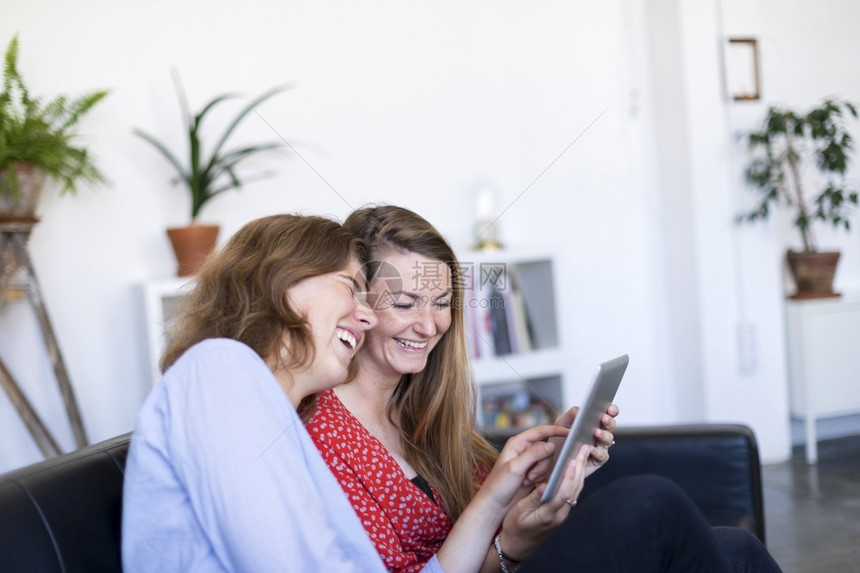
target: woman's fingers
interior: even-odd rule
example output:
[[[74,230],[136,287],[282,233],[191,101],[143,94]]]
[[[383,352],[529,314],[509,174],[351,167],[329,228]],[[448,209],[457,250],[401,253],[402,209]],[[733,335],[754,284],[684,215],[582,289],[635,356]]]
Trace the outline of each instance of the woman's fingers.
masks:
[[[554,425],[538,425],[522,432],[517,435],[513,439],[519,438],[534,442],[546,439],[552,437],[565,437],[569,432],[569,428],[561,427]]]
[[[568,517],[572,506],[582,490],[584,480],[586,461],[591,447],[587,445],[578,450],[576,457],[569,461],[556,494],[546,503],[539,502],[547,486],[546,482],[541,483],[511,508],[505,518],[503,528],[514,544],[514,555],[526,555]],[[567,500],[572,501],[568,505]]]
[[[504,462],[509,465],[514,474],[525,476],[527,471],[536,464],[544,462],[551,462],[553,453],[555,449],[555,445],[547,442],[538,442],[530,446],[511,459]]]
[[[612,432],[615,428],[617,424],[615,418],[604,413],[601,418],[601,428],[607,431]]]
[[[552,456],[545,459],[541,460],[529,471],[523,484],[525,486],[532,485],[548,479],[554,464],[555,456]]]
[[[595,446],[608,448],[613,444],[614,440],[614,434],[610,431],[599,429],[594,430]]]
[[[620,407],[616,404],[612,403],[607,409],[606,414],[613,418],[618,416],[620,412]]]
[[[591,446],[584,445],[578,452],[576,457],[569,461],[556,494],[547,503],[541,503],[540,500],[547,486],[546,482],[539,485],[528,497],[527,503],[536,519],[545,526],[554,527],[566,519],[582,490],[584,483],[586,463]]]
[[[616,418],[620,412],[619,407],[615,404],[610,404],[605,413],[601,417],[601,424],[604,429],[610,431],[614,430],[616,426]]]
[[[552,456],[556,445],[546,442],[538,441],[523,449],[518,449],[514,452],[509,452],[505,459],[499,458],[480,490],[489,496],[500,507],[507,507],[518,498],[528,494],[524,489],[526,479],[526,475],[530,468],[543,461],[551,462]]]
[[[596,449],[592,454],[591,458],[600,465],[609,459],[608,448],[614,444],[614,436],[613,431],[616,426],[615,416],[619,414],[619,409],[617,405],[611,404],[601,418],[601,428],[595,429],[594,433]]]
[[[569,429],[556,426],[542,425],[524,431],[508,440],[499,456],[496,466],[504,465],[510,472],[518,477],[519,482],[523,485],[531,485],[536,479],[529,480],[526,475],[530,468],[537,468],[532,471],[541,477],[550,470],[557,444],[544,440],[548,438],[565,436],[569,433]]]
[[[554,425],[570,428],[572,425],[580,409],[580,406],[574,406],[557,418]]]
[[[552,437],[565,437],[569,432],[569,428],[549,425],[539,425],[524,431],[509,439],[503,448],[499,458],[506,458],[509,456],[515,456],[526,450],[533,444]]]
[[[591,448],[590,446],[585,445],[580,448],[575,459],[569,461],[561,483],[556,494],[550,502],[556,510],[564,508],[566,506],[568,510],[573,507],[584,485],[585,473],[585,468]]]
[[[601,466],[609,460],[610,456],[609,449],[606,447],[600,446],[602,447],[592,447],[588,459],[588,464],[596,468]]]

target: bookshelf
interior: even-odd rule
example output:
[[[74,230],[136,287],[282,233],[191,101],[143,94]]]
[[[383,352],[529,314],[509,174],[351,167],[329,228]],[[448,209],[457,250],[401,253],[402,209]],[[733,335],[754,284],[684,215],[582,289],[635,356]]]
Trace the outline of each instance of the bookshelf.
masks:
[[[463,252],[459,256],[464,275],[466,328],[473,373],[479,391],[478,420],[482,432],[489,437],[506,437],[539,423],[551,423],[566,404],[563,394],[565,362],[562,348],[556,299],[555,254],[548,251],[526,250],[498,250],[487,252]]]
[[[179,308],[183,298],[192,287],[190,277],[146,281],[141,286],[146,324],[148,352],[153,384],[159,380],[161,375],[158,365],[162,353],[166,345],[166,327]]]

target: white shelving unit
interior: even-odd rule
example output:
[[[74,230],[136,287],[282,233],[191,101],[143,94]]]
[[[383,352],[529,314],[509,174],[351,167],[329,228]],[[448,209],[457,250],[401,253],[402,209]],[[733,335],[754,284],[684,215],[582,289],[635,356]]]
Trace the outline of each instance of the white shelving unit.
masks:
[[[558,317],[555,254],[549,251],[531,250],[499,250],[484,252],[461,252],[458,257],[467,275],[466,314],[467,336],[471,336],[470,349],[473,374],[479,389],[478,420],[485,435],[506,436],[539,423],[552,422],[566,403],[563,391],[566,374]],[[499,312],[494,318],[506,317],[511,349],[502,344],[502,354],[497,353],[494,325],[488,307],[501,296],[506,312]],[[489,289],[497,278],[501,280],[495,293]],[[520,319],[510,309],[510,304],[519,308]]]
[[[141,286],[146,323],[148,349],[153,383],[159,380],[161,376],[158,365],[162,353],[166,345],[166,327],[178,309],[183,297],[187,294],[191,287],[191,278],[175,278],[171,279],[156,280],[144,282]]]
[[[860,292],[845,294],[839,298],[808,300],[787,300],[786,305],[786,318],[791,408],[792,416],[803,419],[805,430],[806,459],[809,464],[817,464],[817,436],[816,423],[817,419],[860,413],[860,313]]]

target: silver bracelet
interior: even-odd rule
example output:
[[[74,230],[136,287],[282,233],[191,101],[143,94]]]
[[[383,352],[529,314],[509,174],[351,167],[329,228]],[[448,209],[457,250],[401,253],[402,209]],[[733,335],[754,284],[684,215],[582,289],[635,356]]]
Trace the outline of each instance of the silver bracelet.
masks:
[[[517,570],[520,562],[509,558],[504,554],[501,548],[501,541],[500,543],[501,531],[495,537],[494,542],[494,546],[497,552],[498,557],[500,562],[500,568],[502,573],[515,573]],[[509,570],[505,562],[507,559],[517,564],[516,566]]]

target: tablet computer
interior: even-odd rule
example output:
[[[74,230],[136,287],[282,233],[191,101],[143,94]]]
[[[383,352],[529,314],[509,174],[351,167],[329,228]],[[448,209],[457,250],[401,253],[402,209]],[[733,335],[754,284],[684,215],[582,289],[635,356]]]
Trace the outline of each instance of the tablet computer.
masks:
[[[575,454],[583,444],[594,444],[594,430],[600,427],[600,419],[611,403],[616,393],[629,361],[626,354],[600,364],[594,374],[591,389],[585,402],[581,407],[567,436],[551,473],[548,485],[541,498],[541,503],[547,502],[555,495],[563,476],[565,468],[571,456]]]

